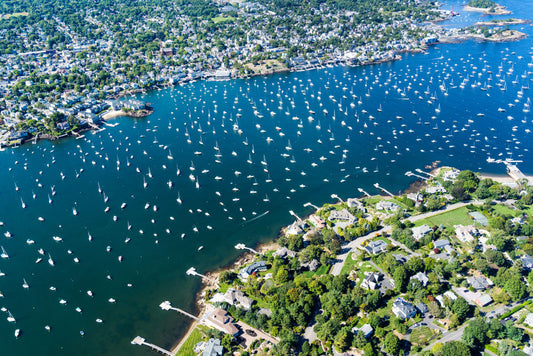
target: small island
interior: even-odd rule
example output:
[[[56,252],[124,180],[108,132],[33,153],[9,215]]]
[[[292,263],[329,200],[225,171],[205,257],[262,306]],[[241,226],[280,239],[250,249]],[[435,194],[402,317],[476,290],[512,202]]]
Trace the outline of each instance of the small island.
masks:
[[[520,19],[510,18],[512,19],[494,19],[490,21],[484,21],[477,22],[473,25],[475,26],[506,26],[523,24],[527,24],[531,22],[530,20]]]
[[[511,14],[511,11],[507,10],[506,7],[502,6],[491,0],[470,0],[467,5],[463,6],[464,11],[477,12],[481,12],[487,15],[506,15]]]

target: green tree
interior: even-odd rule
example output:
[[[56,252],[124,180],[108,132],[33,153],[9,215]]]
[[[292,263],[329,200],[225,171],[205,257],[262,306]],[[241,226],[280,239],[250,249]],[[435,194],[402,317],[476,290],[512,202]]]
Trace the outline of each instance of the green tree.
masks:
[[[514,274],[506,281],[504,285],[504,289],[509,295],[513,301],[517,301],[522,299],[526,293],[526,287],[522,280],[521,275]]]
[[[460,322],[464,321],[469,313],[470,307],[467,301],[462,297],[458,297],[453,303],[451,308],[452,312],[456,314],[458,317]]]
[[[447,342],[443,345],[441,350],[440,351],[440,356],[471,356],[472,354],[469,348],[464,342],[458,341],[450,341],[452,342]]]
[[[392,332],[389,332],[385,337],[383,344],[383,347],[386,352],[393,355],[398,355],[400,350],[400,341],[396,335]]]
[[[394,272],[393,277],[395,284],[396,288],[401,292],[405,292],[408,282],[408,277],[407,272],[404,266],[398,266]]]

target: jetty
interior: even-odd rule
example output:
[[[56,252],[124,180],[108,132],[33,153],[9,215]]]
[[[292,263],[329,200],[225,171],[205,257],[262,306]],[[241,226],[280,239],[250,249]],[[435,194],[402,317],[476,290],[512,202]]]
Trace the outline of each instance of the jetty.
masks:
[[[218,283],[214,280],[202,274],[198,273],[194,267],[190,267],[186,272],[187,275],[193,275],[198,276],[214,284],[216,284]]]
[[[367,192],[361,188],[358,188],[358,190],[361,194],[362,193],[367,197],[371,197],[371,195]]]
[[[505,164],[507,173],[514,181],[519,182],[527,181],[529,185],[533,185],[533,178],[527,176],[520,170],[516,164],[524,161],[520,160],[515,160],[508,158],[504,160],[500,159],[496,160],[489,157],[487,160],[488,163],[501,163]]]
[[[257,254],[259,253],[255,250],[251,248],[246,246],[246,245],[242,243],[239,243],[234,246],[236,250],[237,249],[241,250],[244,249],[249,250],[251,252],[255,254]]]
[[[158,352],[165,355],[174,356],[174,354],[173,353],[158,346],[150,343],[146,343],[145,339],[140,336],[136,336],[131,342],[131,344],[138,345],[145,345]]]
[[[375,183],[374,186],[376,188],[381,190],[385,193],[392,197],[394,197],[394,195],[390,192],[384,188],[379,185],[379,183]]]
[[[427,180],[428,178],[414,173],[410,171],[408,171],[404,174],[409,177],[413,176],[423,180]]]
[[[160,306],[162,310],[167,310],[165,311],[172,310],[173,310],[186,316],[197,321],[201,321],[199,320],[201,319],[183,310],[172,306],[170,302],[168,301],[164,301],[158,306]]]

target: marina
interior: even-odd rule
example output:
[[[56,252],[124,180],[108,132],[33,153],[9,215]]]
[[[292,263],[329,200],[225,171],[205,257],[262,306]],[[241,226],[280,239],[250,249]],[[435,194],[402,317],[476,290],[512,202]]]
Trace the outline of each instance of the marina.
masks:
[[[156,304],[162,300],[179,301],[179,306],[195,315],[195,295],[202,281],[187,274],[204,273],[229,263],[241,252],[234,247],[242,242],[250,246],[273,239],[281,227],[292,222],[295,216],[304,216],[312,210],[310,201],[318,206],[346,197],[381,194],[397,194],[415,180],[428,176],[418,170],[438,160],[445,165],[504,175],[505,169],[486,160],[517,160],[524,175],[532,173],[530,130],[533,122],[529,112],[532,55],[531,38],[515,43],[477,43],[440,45],[424,54],[406,54],[402,61],[362,67],[335,67],[242,80],[198,82],[138,95],[138,99],[152,103],[156,111],[149,118],[121,118],[101,132],[86,132],[84,136],[55,142],[43,141],[0,152],[0,179],[6,186],[0,204],[2,215],[0,302],[6,316],[0,327],[7,352],[18,354],[30,353],[38,343],[46,354],[84,354],[145,355],[148,349],[130,344],[132,336],[142,335],[167,351],[186,330],[190,320],[163,312]],[[531,33],[531,28],[521,24],[520,30]]]

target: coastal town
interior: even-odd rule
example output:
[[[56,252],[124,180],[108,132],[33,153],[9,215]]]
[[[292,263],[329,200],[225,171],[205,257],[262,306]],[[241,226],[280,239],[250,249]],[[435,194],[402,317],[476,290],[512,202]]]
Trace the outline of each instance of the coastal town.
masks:
[[[343,355],[413,354],[430,355],[473,355],[482,352],[491,355],[529,355],[533,353],[530,336],[533,332],[533,308],[530,297],[533,280],[533,257],[531,219],[532,189],[531,180],[481,176],[472,172],[443,167],[419,174],[424,184],[421,190],[394,196],[367,196],[345,200],[333,194],[338,203],[325,204],[306,218],[298,218],[283,230],[276,243],[255,250],[240,244],[235,248],[248,250],[236,264],[219,272],[200,275],[191,269],[187,274],[203,278],[205,286],[199,297],[201,315],[196,317],[174,308],[195,321],[185,338],[174,351],[180,355]],[[171,309],[168,301],[160,306],[165,310]]]
[[[491,41],[504,41],[522,39],[524,34],[492,24],[461,29],[449,29],[438,26],[439,22],[456,15],[453,11],[439,9],[440,4],[416,1],[392,2],[387,1],[352,3],[337,1],[311,5],[293,6],[279,2],[212,2],[177,5],[169,1],[134,3],[120,1],[115,8],[82,2],[76,14],[72,14],[70,7],[53,2],[35,7],[28,1],[20,1],[11,12],[3,14],[0,20],[0,72],[2,76],[0,83],[0,146],[17,146],[28,140],[42,138],[53,139],[67,135],[79,134],[79,130],[98,127],[110,107],[134,109],[145,105],[114,100],[127,94],[205,79],[221,80],[290,71],[309,70],[337,64],[350,65],[364,65],[400,59],[403,52],[422,52],[431,44],[471,39]],[[490,1],[472,5],[492,7],[494,3]]]

